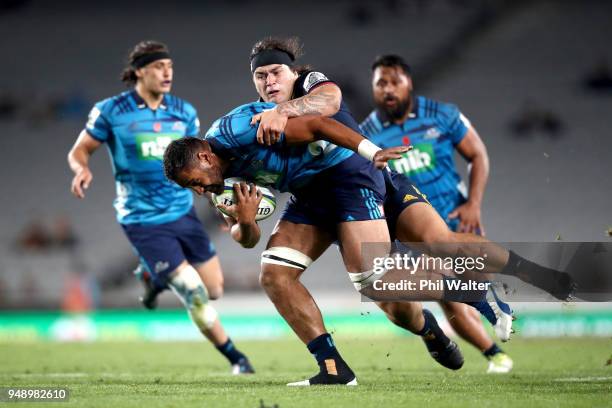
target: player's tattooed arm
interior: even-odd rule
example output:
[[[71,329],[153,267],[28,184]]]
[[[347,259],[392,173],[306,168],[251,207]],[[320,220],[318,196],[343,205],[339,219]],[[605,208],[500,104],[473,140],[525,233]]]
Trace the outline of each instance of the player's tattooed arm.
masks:
[[[254,124],[259,122],[259,127],[257,133],[257,140],[259,144],[272,145],[278,141],[285,128],[288,119],[308,115],[312,115],[331,116],[338,112],[341,103],[342,95],[339,87],[334,84],[325,84],[316,88],[306,95],[302,97],[287,101],[279,104],[273,109],[254,116],[251,123]]]
[[[305,96],[298,98],[279,104],[275,109],[281,114],[289,118],[297,117],[305,115],[314,115],[331,116],[339,111],[342,95],[340,89],[334,84],[327,84],[320,86]]]

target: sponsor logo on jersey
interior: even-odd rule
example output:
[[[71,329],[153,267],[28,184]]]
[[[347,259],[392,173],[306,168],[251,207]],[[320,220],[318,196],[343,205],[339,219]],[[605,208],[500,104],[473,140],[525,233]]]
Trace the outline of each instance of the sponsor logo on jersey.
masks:
[[[261,170],[255,173],[253,178],[254,178],[255,183],[264,186],[275,185],[278,180],[281,176],[280,174]]]
[[[159,122],[155,122],[153,125],[153,130],[156,132],[160,132],[162,129],[162,124]]]
[[[182,136],[178,134],[157,134],[143,133],[136,135],[136,143],[137,155],[140,160],[159,160],[163,159],[163,155],[168,145],[174,140],[178,139]]]
[[[179,121],[176,121],[172,126],[172,130],[183,132],[186,128],[186,126],[183,122]]]
[[[311,72],[309,73],[308,73],[304,81],[304,89],[307,93],[316,85],[323,82],[328,82],[329,80],[325,75],[319,72]]]
[[[423,137],[423,139],[429,140],[438,138],[441,136],[441,132],[435,127],[432,127],[427,130]]]
[[[308,143],[308,150],[311,155],[314,156],[324,155],[325,156],[335,149],[338,146],[336,145],[324,140],[319,140],[319,141]]]
[[[436,167],[433,145],[426,143],[423,144],[418,144],[414,145],[412,150],[402,154],[402,158],[393,160],[389,162],[392,169],[397,172],[403,174],[413,174],[430,170]]]

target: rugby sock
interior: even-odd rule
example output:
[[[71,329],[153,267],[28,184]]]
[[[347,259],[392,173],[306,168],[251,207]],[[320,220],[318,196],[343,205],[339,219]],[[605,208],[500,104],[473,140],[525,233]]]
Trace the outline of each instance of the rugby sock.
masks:
[[[440,342],[442,346],[446,347],[450,343],[450,339],[446,336],[439,326],[433,314],[427,309],[423,309],[423,314],[425,323],[424,326],[417,334],[422,337],[426,343],[436,340]]]
[[[336,383],[341,384],[345,384],[354,379],[355,375],[340,355],[330,335],[326,333],[317,337],[307,344],[307,348],[315,358],[320,368],[320,373],[310,379],[310,384],[331,384]]]
[[[454,370],[460,369],[464,361],[463,357],[457,345],[451,340],[445,334],[438,325],[434,316],[428,309],[423,309],[423,314],[425,322],[424,327],[416,334],[420,335],[424,342],[428,351],[433,358],[444,367]]]
[[[493,345],[482,353],[487,359],[499,353],[501,353],[504,351],[495,343],[493,343]]]
[[[229,360],[231,364],[238,364],[240,359],[245,358],[245,355],[237,349],[230,338],[228,337],[227,342],[220,346],[216,346],[217,350],[225,356]]]
[[[551,294],[561,300],[565,300],[572,294],[575,284],[569,274],[539,265],[524,258],[512,251],[509,251],[509,261],[499,273],[514,276],[543,290]]]
[[[329,359],[340,358],[339,352],[338,352],[332,339],[330,334],[326,333],[319,336],[307,344],[307,347],[310,352],[315,358],[319,364],[324,360]]]

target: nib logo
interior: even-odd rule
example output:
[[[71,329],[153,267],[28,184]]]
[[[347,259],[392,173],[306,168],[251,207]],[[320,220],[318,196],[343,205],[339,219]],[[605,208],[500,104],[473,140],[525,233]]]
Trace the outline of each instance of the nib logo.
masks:
[[[415,144],[413,150],[403,153],[400,159],[391,160],[390,163],[392,169],[399,173],[404,174],[417,173],[427,171],[435,168],[435,156],[432,144],[423,143],[423,144]]]
[[[180,138],[180,135],[166,134],[140,134],[136,136],[136,145],[138,158],[142,160],[159,160],[163,158],[163,155],[168,145],[174,140]]]

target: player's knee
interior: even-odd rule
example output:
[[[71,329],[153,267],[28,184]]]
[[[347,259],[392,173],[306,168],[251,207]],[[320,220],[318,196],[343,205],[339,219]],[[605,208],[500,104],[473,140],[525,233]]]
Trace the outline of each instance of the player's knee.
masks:
[[[199,275],[193,266],[187,264],[178,268],[175,274],[171,278],[169,282],[170,286],[184,304],[186,308],[191,309],[195,306],[208,303],[208,292]]]
[[[293,270],[290,268],[279,266],[275,266],[263,265],[259,278],[260,285],[266,290],[277,289],[288,286],[293,281],[299,280],[299,276],[301,275],[301,271]]]
[[[211,300],[215,300],[221,298],[224,293],[224,281],[223,276],[219,272],[218,278],[211,282],[207,283],[206,287],[208,291],[208,295]]]
[[[210,301],[211,300],[216,300],[222,297],[224,292],[223,286],[222,282],[221,284],[210,285],[207,289],[208,289],[208,293]]]
[[[267,290],[285,287],[298,280],[303,272],[312,262],[309,257],[296,250],[285,247],[272,247],[262,253],[261,262],[262,269],[259,277],[260,285]]]

